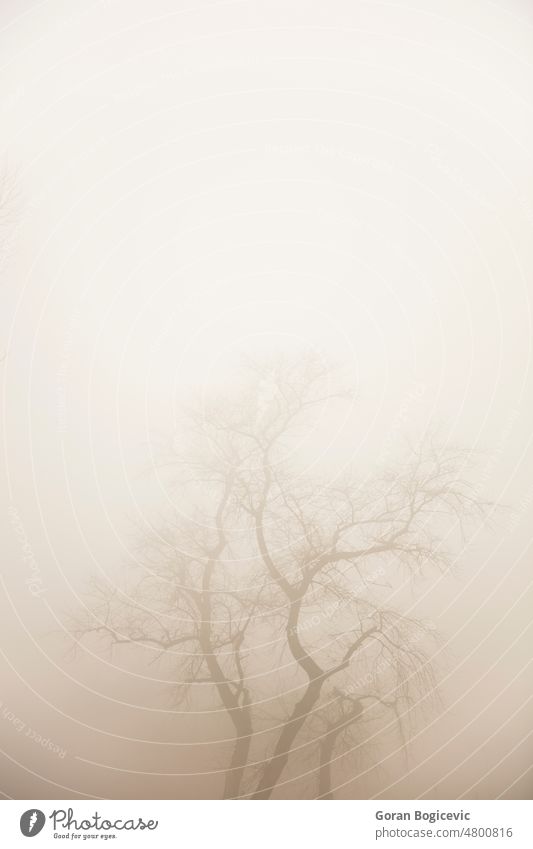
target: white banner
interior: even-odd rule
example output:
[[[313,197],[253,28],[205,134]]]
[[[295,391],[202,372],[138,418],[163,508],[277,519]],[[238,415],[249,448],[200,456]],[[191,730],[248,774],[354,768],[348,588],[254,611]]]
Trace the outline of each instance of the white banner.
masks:
[[[253,802],[129,800],[77,801],[9,801],[0,803],[1,845],[7,847],[28,846],[28,839],[36,838],[35,847],[67,844],[126,847],[212,847],[234,849],[326,849],[355,847],[406,847],[418,849],[435,849],[453,846],[498,846],[510,849],[531,849],[533,845],[533,803],[526,801],[340,801],[324,804],[313,801],[287,801]]]

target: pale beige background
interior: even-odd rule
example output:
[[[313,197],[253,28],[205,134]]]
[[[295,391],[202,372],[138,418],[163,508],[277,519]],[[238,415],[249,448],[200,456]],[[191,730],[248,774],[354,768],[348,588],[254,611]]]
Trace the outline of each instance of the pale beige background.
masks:
[[[131,521],[158,508],[164,495],[150,471],[157,437],[172,430],[176,404],[193,387],[224,386],[240,352],[297,351],[310,346],[345,364],[359,386],[359,412],[338,442],[367,464],[395,453],[403,431],[416,437],[433,421],[450,437],[488,451],[478,478],[480,491],[517,509],[458,555],[459,576],[422,587],[425,609],[446,637],[448,670],[443,685],[445,710],[413,743],[410,770],[398,759],[382,773],[344,787],[345,795],[523,797],[531,794],[531,521],[533,517],[530,293],[533,268],[533,6],[524,0],[346,2],[175,2],[127,0],[27,2],[3,0],[0,10],[0,99],[2,164],[15,179],[18,194],[1,272],[2,420],[1,542],[2,546],[1,694],[2,793],[13,797],[217,795],[217,776],[163,777],[147,773],[198,773],[213,768],[210,748],[193,744],[219,732],[177,722],[158,687],[122,658],[122,673],[98,658],[71,660],[57,630],[93,572],[118,573],[131,556]],[[67,752],[63,758],[17,732],[16,719]]]

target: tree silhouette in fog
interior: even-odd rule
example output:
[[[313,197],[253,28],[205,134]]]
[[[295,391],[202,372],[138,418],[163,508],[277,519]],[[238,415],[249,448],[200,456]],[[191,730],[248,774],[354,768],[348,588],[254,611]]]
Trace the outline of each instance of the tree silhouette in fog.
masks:
[[[320,472],[320,438],[314,434],[318,422],[334,422],[346,403],[353,410],[354,397],[338,386],[338,375],[311,357],[298,363],[278,362],[246,366],[239,391],[185,410],[180,440],[166,458],[176,497],[168,519],[140,536],[139,561],[121,587],[96,582],[86,612],[74,627],[78,639],[93,631],[112,643],[152,646],[157,660],[172,659],[178,704],[193,711],[209,707],[225,714],[233,741],[227,755],[223,797],[268,798],[288,780],[308,779],[309,795],[331,799],[342,777],[357,774],[358,755],[368,746],[404,746],[421,716],[434,707],[436,689],[431,660],[437,635],[423,620],[405,614],[405,587],[422,575],[449,569],[454,553],[443,542],[464,533],[465,522],[483,509],[463,473],[469,453],[457,448],[440,448],[428,437],[392,468],[365,475],[353,461],[354,445],[342,440],[351,463],[326,474]]]

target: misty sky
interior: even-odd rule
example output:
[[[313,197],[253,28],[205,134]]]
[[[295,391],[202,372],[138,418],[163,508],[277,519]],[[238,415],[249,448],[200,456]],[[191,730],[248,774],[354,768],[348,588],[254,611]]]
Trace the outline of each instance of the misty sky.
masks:
[[[524,0],[479,0],[363,2],[185,2],[127,0],[3,1],[0,8],[0,164],[15,186],[0,268],[0,348],[6,355],[3,363],[1,525],[3,564],[1,647],[2,706],[67,752],[62,758],[18,732],[13,720],[0,716],[5,795],[17,797],[96,796],[135,796],[211,795],[216,777],[179,777],[212,769],[206,745],[195,745],[186,718],[178,724],[166,692],[146,679],[133,657],[73,658],[61,633],[65,613],[77,607],[91,574],[117,575],[134,556],[132,526],[165,509],[169,496],[154,470],[160,441],[175,434],[178,405],[194,391],[202,397],[231,385],[240,356],[312,351],[341,364],[357,389],[358,404],[322,456],[325,467],[341,452],[367,469],[400,452],[403,434],[416,439],[433,423],[447,439],[482,450],[475,482],[483,496],[514,508],[493,518],[457,556],[457,575],[423,583],[413,605],[431,617],[443,635],[443,712],[415,740],[409,767],[399,758],[379,774],[344,787],[345,795],[523,797],[531,794],[531,531],[533,515],[530,292],[533,269],[533,7]]]

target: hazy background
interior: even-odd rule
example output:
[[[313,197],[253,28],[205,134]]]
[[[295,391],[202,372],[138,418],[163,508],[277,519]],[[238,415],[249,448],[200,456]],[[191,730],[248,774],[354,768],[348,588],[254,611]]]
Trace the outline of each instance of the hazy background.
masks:
[[[531,549],[533,516],[530,292],[533,267],[533,8],[530,3],[418,0],[386,2],[175,2],[127,0],[23,2],[3,0],[0,9],[1,167],[14,177],[17,191],[10,228],[5,228],[0,288],[2,455],[1,509],[2,580],[0,730],[3,794],[11,798],[219,796],[214,752],[227,727],[175,715],[155,667],[139,666],[130,653],[73,658],[60,634],[65,613],[77,608],[91,574],[117,575],[134,556],[132,524],[165,507],[166,494],[152,471],[159,441],[174,430],[177,404],[194,388],[203,393],[230,383],[240,354],[315,350],[344,364],[358,386],[359,406],[337,443],[367,466],[396,454],[404,432],[416,437],[433,421],[446,437],[484,449],[478,492],[514,507],[458,553],[458,575],[422,585],[420,605],[446,637],[445,710],[414,740],[408,766],[402,758],[344,786],[341,796],[529,797],[532,789]]]

